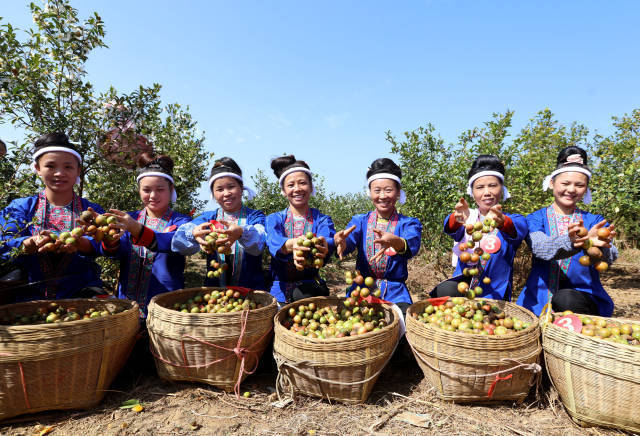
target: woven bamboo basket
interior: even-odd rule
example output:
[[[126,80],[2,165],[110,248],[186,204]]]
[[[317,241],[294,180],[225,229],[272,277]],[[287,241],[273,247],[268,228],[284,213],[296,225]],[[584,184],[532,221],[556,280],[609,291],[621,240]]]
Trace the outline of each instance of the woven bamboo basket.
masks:
[[[381,305],[388,325],[380,330],[361,335],[342,338],[321,339],[309,338],[296,334],[285,328],[282,324],[290,307],[314,302],[318,309],[329,306],[342,310],[344,299],[335,297],[312,297],[284,306],[275,317],[274,328],[275,332],[274,347],[274,356],[279,369],[278,382],[279,391],[288,389],[296,393],[352,404],[365,402],[369,395],[376,381],[392,354],[399,339],[399,322],[396,314],[388,305]]]
[[[198,293],[203,293],[226,288],[198,287],[169,292],[155,296],[149,304],[147,322],[151,351],[154,356],[158,375],[165,380],[201,382],[212,385],[227,391],[233,391],[257,366],[260,358],[271,339],[273,327],[273,317],[277,311],[277,303],[274,297],[264,291],[251,291],[247,297],[264,307],[244,312],[216,313],[183,313],[169,308],[176,302],[182,303]]]
[[[62,323],[12,326],[0,325],[0,420],[27,413],[33,413],[48,410],[90,408],[101,401],[113,380],[125,363],[133,347],[139,327],[139,312],[137,303],[126,300],[115,300],[76,299],[55,301],[62,307],[74,307],[81,312],[91,307],[102,310],[124,310],[119,313],[104,317]],[[50,301],[34,301],[0,306],[0,319],[14,314],[33,315],[39,307],[46,306]]]
[[[640,432],[640,413],[637,408],[640,403],[640,347],[609,342],[584,335],[550,324],[543,328],[543,345],[546,367],[553,384],[558,391],[565,407],[572,418],[581,425],[596,425],[621,429],[633,432]],[[619,319],[614,321],[636,324],[640,322]],[[590,316],[594,320],[600,317]]]
[[[406,336],[416,359],[429,383],[435,388],[441,399],[459,402],[466,402],[523,401],[532,387],[539,379],[541,368],[539,364],[541,351],[540,329],[537,317],[530,311],[510,302],[482,299],[493,305],[497,305],[509,316],[515,316],[523,321],[531,324],[527,329],[503,336],[484,336],[459,332],[451,332],[425,324],[413,318],[413,313],[421,314],[430,301],[426,300],[414,303],[407,309],[406,324]]]

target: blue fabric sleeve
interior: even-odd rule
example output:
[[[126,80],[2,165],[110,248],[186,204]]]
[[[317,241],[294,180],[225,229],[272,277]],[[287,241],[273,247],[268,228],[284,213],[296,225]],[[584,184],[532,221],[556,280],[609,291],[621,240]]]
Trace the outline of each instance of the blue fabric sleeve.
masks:
[[[459,242],[463,239],[465,232],[465,226],[463,225],[453,232],[449,232],[448,224],[450,217],[451,213],[445,217],[443,231],[446,234],[450,236],[455,240],[453,241]]]
[[[326,258],[327,261],[332,255],[335,250],[335,245],[333,237],[335,233],[335,229],[334,224],[330,216],[318,213],[318,223],[317,228],[316,235],[325,237],[328,244],[328,252]]]
[[[266,244],[270,254],[275,257],[281,260],[286,261],[291,255],[286,255],[281,252],[281,249],[288,239],[285,233],[283,224],[282,213],[277,212],[267,216],[265,222],[266,234]]]
[[[171,242],[171,250],[186,256],[188,255],[192,255],[200,251],[200,246],[193,235],[194,228],[199,225],[210,220],[214,212],[207,211],[193,219],[191,222],[187,222],[179,226],[179,227],[173,235]]]
[[[345,256],[351,253],[356,249],[358,245],[358,241],[362,241],[362,228],[361,223],[366,215],[355,215],[349,222],[346,227],[347,229],[355,225],[357,227],[346,237],[346,248],[343,254]]]
[[[5,254],[14,248],[18,248],[24,240],[31,236],[31,231],[27,228],[23,228],[31,221],[32,215],[31,211],[33,204],[33,198],[23,198],[14,200],[4,209],[0,213],[0,225],[4,230],[2,237],[3,244],[0,248],[0,253]],[[17,233],[21,226],[23,230]]]
[[[172,241],[177,230],[167,232],[154,232],[155,236],[156,243],[153,251],[161,253],[169,253],[173,252]],[[174,225],[179,228],[183,227],[181,226],[190,222],[190,218],[181,214],[175,218],[171,221],[170,225]]]
[[[403,233],[402,237],[406,240],[407,246],[407,250],[400,255],[406,258],[410,258],[414,256],[419,252],[421,243],[421,239],[422,225],[420,221],[416,218],[409,218],[410,220],[404,227]]]
[[[511,219],[513,225],[516,232],[516,236],[512,238],[508,233],[502,230],[500,232],[504,240],[508,242],[517,246],[522,242],[529,232],[529,228],[526,220],[522,215],[516,214],[504,214]]]
[[[256,210],[251,212],[247,218],[247,225],[243,226],[243,233],[239,240],[239,242],[248,254],[256,256],[261,254],[264,249],[266,240],[265,217],[263,212]]]

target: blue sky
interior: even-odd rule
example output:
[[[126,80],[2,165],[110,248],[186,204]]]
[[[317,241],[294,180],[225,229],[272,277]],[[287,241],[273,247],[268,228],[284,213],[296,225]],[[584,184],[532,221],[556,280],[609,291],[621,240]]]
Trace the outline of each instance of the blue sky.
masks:
[[[114,1],[104,2],[75,1],[83,19],[94,9],[105,20],[107,48],[92,52],[87,66],[88,78],[100,92],[112,85],[123,93],[156,82],[163,85],[162,101],[186,104],[206,136],[206,145],[219,156],[228,155],[236,159],[248,177],[260,168],[269,172],[269,159],[286,151],[306,160],[314,171],[324,176],[328,190],[342,193],[363,190],[366,168],[374,158],[390,155],[384,132],[390,130],[397,135],[431,122],[447,142],[454,142],[462,131],[479,125],[495,112],[515,109],[514,134],[539,110],[549,107],[563,124],[577,121],[603,134],[610,133],[610,116],[623,114],[640,107],[639,2],[554,1],[516,2],[449,1],[395,2],[351,1]],[[32,25],[26,1],[3,2],[0,15],[18,27]],[[0,125],[0,136],[11,141],[19,133]]]

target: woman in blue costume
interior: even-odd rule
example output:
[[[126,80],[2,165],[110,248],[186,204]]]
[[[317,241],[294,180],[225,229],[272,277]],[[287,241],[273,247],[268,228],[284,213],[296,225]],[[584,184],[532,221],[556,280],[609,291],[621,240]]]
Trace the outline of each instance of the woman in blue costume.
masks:
[[[292,155],[272,159],[271,165],[282,192],[289,202],[289,206],[285,210],[268,215],[266,219],[267,244],[271,257],[271,273],[273,280],[271,292],[280,303],[286,303],[313,296],[326,296],[330,294],[325,282],[318,276],[318,269],[304,266],[304,256],[298,256],[300,251],[309,251],[308,247],[299,246],[297,242],[299,237],[309,232],[314,233],[321,241],[315,246],[318,257],[327,259],[333,250],[333,238],[335,231],[332,218],[309,206],[309,199],[313,191],[312,174],[306,162],[298,160]]]
[[[172,173],[174,164],[171,158],[165,155],[154,157],[145,152],[137,158],[138,172],[137,179],[139,195],[144,206],[142,210],[125,213],[117,210],[110,210],[118,219],[118,227],[123,232],[120,238],[113,243],[102,243],[103,254],[119,259],[120,271],[117,294],[119,298],[128,299],[138,302],[142,319],[146,317],[147,307],[152,297],[159,294],[184,288],[185,257],[171,251],[171,242],[178,226],[190,221],[190,218],[171,209],[171,203],[177,200]]]
[[[172,249],[184,255],[193,255],[201,249],[207,253],[207,275],[205,286],[240,286],[252,289],[265,290],[264,277],[262,267],[262,256],[266,238],[264,213],[258,210],[251,209],[242,204],[243,189],[248,192],[250,199],[253,195],[253,191],[244,186],[241,169],[235,161],[228,157],[223,157],[215,162],[210,174],[209,185],[213,197],[219,205],[217,209],[205,212],[191,222],[180,227],[173,238]],[[225,244],[228,254],[222,254],[208,246],[204,238],[211,230],[211,220],[221,223],[227,228],[215,231],[226,234],[227,238],[217,240],[218,247]],[[220,274],[213,269],[212,263],[226,264],[226,270]]]
[[[370,212],[353,216],[346,229],[336,233],[334,239],[337,253],[340,258],[358,249],[356,267],[364,277],[368,276],[376,279],[377,285],[381,292],[380,298],[396,304],[404,313],[412,301],[405,282],[408,276],[407,265],[409,259],[417,254],[420,249],[422,226],[418,219],[406,216],[397,212],[396,203],[404,203],[404,193],[401,189],[402,170],[391,159],[383,158],[374,161],[367,172],[368,193],[375,209]]]
[[[467,194],[474,199],[478,209],[471,209],[465,199],[461,198],[454,208],[454,212],[446,217],[444,223],[444,232],[455,240],[453,263],[456,268],[452,278],[439,284],[430,295],[435,297],[450,296],[459,296],[458,283],[463,281],[469,283],[470,290],[480,286],[483,290],[482,296],[487,298],[510,301],[512,292],[513,261],[518,248],[528,233],[527,223],[523,216],[503,212],[500,203],[509,198],[509,194],[504,184],[505,167],[500,159],[492,155],[479,155],[473,163],[468,175]],[[465,231],[465,225],[483,221],[487,218],[495,220],[496,224],[492,233],[500,242],[500,249],[487,260],[481,260],[474,265],[462,263],[458,258],[460,252],[458,248],[459,242],[465,242],[471,238]],[[464,268],[479,268],[479,274],[472,278],[463,275]]]
[[[551,297],[552,309],[557,312],[569,310],[579,313],[606,316],[611,316],[613,311],[613,301],[602,286],[599,273],[594,265],[584,266],[578,260],[583,254],[582,250],[587,242],[598,248],[602,254],[602,262],[611,263],[617,259],[617,249],[611,243],[615,233],[613,226],[609,226],[610,236],[600,239],[597,232],[607,224],[603,217],[580,209],[576,205],[581,201],[587,205],[591,200],[589,185],[591,173],[587,165],[587,154],[582,148],[571,146],[562,150],[558,156],[556,170],[546,177],[543,183],[543,190],[552,189],[554,200],[550,206],[531,213],[527,218],[530,233],[527,241],[533,253],[532,268],[525,287],[517,300],[519,304],[539,315]],[[577,232],[582,225],[588,230],[588,234],[581,237]]]
[[[33,196],[14,200],[0,213],[0,224],[6,231],[3,236],[4,243],[0,250],[0,257],[7,259],[12,249],[20,249],[21,253],[14,261],[14,265],[24,271],[32,286],[16,289],[14,298],[19,302],[42,298],[51,299],[55,298],[90,297],[102,292],[103,283],[100,279],[100,269],[94,261],[99,245],[90,237],[82,236],[73,244],[64,244],[58,239],[54,244],[51,235],[70,231],[75,227],[81,213],[90,208],[99,212],[103,211],[101,207],[75,194],[73,186],[80,181],[82,158],[70,143],[68,137],[62,133],[50,133],[42,136],[36,141],[32,167],[45,185],[45,189]]]

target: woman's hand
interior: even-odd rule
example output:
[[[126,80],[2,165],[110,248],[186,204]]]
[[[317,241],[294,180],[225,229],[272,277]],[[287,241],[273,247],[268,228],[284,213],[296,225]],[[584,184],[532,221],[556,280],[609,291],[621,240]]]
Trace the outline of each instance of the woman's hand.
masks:
[[[372,242],[375,244],[380,244],[381,248],[378,252],[376,252],[371,260],[376,262],[380,260],[385,253],[388,248],[392,248],[397,252],[395,253],[403,251],[405,242],[402,238],[392,233],[388,232],[384,232],[377,229],[373,229],[373,231],[377,238]]]
[[[238,240],[242,236],[243,232],[243,228],[235,223],[231,223],[227,221],[222,220],[218,221],[226,227],[225,229],[215,229],[216,233],[220,234],[224,234],[227,236],[226,240],[226,244],[230,246]]]
[[[350,228],[339,231],[334,234],[334,241],[336,248],[336,252],[341,261],[343,258],[343,254],[346,249],[346,240],[348,236],[356,227],[356,224],[350,227]]]
[[[37,252],[43,252],[48,250],[43,249],[43,246],[49,242],[54,242],[49,236],[49,231],[46,230],[27,238],[23,240],[22,245],[22,251],[26,254],[34,254]]]
[[[611,247],[611,243],[616,235],[615,227],[613,224],[606,228],[610,234],[602,239],[598,234],[599,230],[604,228],[608,221],[604,220],[596,224],[590,229],[586,235],[582,236],[579,235],[579,230],[583,225],[583,221],[581,220],[577,222],[571,223],[568,228],[569,238],[575,248],[578,249],[583,248],[587,240],[591,239],[591,245],[597,247]]]
[[[306,247],[298,244],[298,238],[290,238],[285,244],[285,246],[289,246],[292,254],[295,267],[300,271],[304,269],[305,265],[306,257],[311,249],[310,247]]]
[[[192,234],[196,240],[196,241],[200,246],[202,250],[209,254],[213,254],[215,250],[213,247],[209,246],[205,238],[208,234],[212,232],[212,226],[210,222],[205,222],[198,225],[193,229]]]
[[[123,232],[128,231],[132,235],[136,236],[140,234],[142,230],[143,225],[127,213],[116,209],[110,209],[110,212],[105,214],[107,216],[112,216],[116,217],[117,221],[115,223],[109,224],[109,227],[118,229]]]
[[[492,219],[496,222],[494,227],[499,229],[503,227],[505,220],[504,216],[502,212],[502,207],[499,203],[490,208],[487,214],[486,219]]]
[[[468,218],[470,214],[469,206],[465,199],[461,197],[454,207],[454,217],[456,222],[464,224]]]

